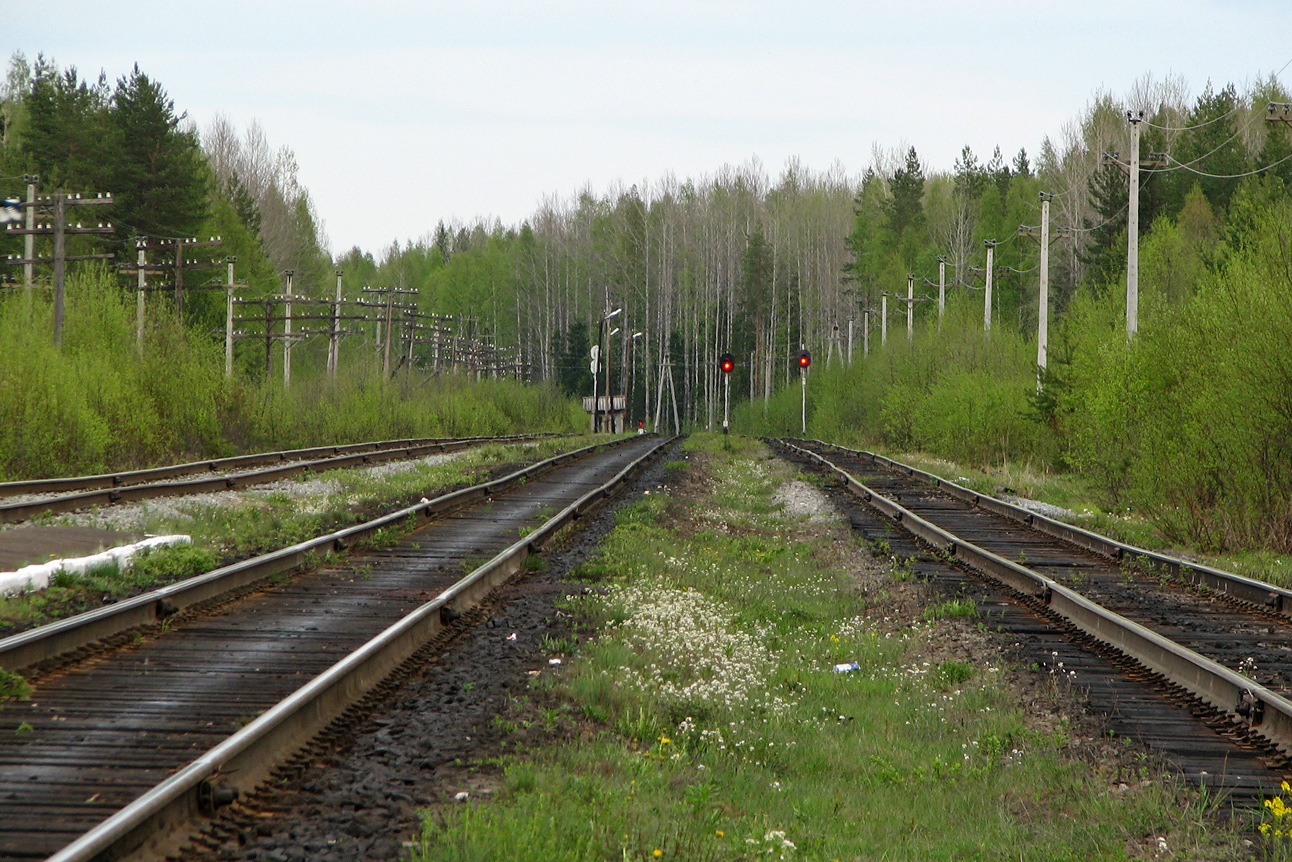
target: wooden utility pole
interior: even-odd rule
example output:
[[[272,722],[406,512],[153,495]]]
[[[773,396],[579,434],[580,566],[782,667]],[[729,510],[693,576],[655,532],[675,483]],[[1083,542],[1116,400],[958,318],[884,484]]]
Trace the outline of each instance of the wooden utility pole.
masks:
[[[61,346],[64,310],[66,263],[73,261],[114,259],[114,254],[98,254],[67,256],[66,251],[66,236],[71,235],[96,234],[110,234],[115,231],[111,224],[100,224],[96,227],[67,226],[68,207],[110,205],[114,202],[110,194],[87,198],[81,195],[59,192],[44,198],[35,198],[34,183],[29,183],[29,200],[21,204],[30,211],[26,223],[32,226],[16,229],[9,225],[4,232],[9,236],[20,235],[29,238],[23,247],[33,249],[23,258],[8,258],[5,262],[10,265],[23,264],[25,276],[27,269],[37,263],[52,263],[54,287],[54,329],[53,338],[55,346]],[[53,256],[49,258],[34,258],[34,238],[38,235],[48,235],[53,237]],[[30,214],[36,208],[52,210],[53,223],[38,227]]]
[[[194,238],[186,239],[163,239],[158,241],[159,247],[171,246],[174,251],[174,292],[176,313],[179,320],[183,319],[184,292],[185,286],[184,275],[186,268],[209,268],[219,264],[213,263],[201,263],[197,261],[186,261],[185,253],[188,249],[201,248],[212,248],[222,246],[222,237],[211,237],[206,241],[200,241]]]
[[[384,294],[384,299],[378,303],[360,301],[360,305],[371,307],[383,308],[384,328],[381,321],[378,322],[378,340],[382,347],[383,359],[383,376],[390,377],[390,369],[393,316],[397,306],[400,311],[415,310],[415,306],[395,302],[395,295],[416,296],[419,292],[415,289],[405,289],[389,286],[384,288],[363,287],[362,292],[366,294]]]

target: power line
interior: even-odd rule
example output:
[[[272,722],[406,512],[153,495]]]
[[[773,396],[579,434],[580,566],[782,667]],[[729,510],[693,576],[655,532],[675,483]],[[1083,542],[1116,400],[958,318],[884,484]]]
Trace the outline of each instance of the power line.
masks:
[[[1178,167],[1195,174],[1209,178],[1228,179],[1241,178],[1261,173],[1277,166],[1292,159],[1292,154],[1291,154],[1275,162],[1243,173],[1231,175],[1218,175],[1205,172],[1193,168],[1188,165],[1180,163]],[[1167,158],[1176,161],[1173,157],[1167,155]]]
[[[1214,154],[1237,138],[1258,120],[1263,119],[1264,114],[1255,114],[1251,120],[1210,151],[1186,163],[1181,163],[1176,159],[1168,154],[1164,154],[1168,158],[1178,163],[1176,168],[1150,168],[1144,169],[1146,173],[1156,173],[1171,172],[1197,163]]]
[[[1225,119],[1248,106],[1242,104],[1238,104],[1229,111],[1222,115],[1201,123],[1190,126],[1178,127],[1163,126],[1157,125],[1146,120],[1145,125],[1158,130],[1166,131],[1179,132],[1190,131],[1202,128]],[[1292,60],[1289,60],[1285,65],[1271,76],[1275,79],[1292,64]]]

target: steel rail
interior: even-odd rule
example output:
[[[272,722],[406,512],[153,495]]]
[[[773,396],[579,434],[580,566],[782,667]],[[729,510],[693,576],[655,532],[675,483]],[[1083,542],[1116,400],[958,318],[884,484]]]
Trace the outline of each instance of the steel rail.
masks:
[[[0,482],[0,497],[113,488],[174,478],[195,473],[228,471],[256,467],[285,461],[308,460],[355,453],[368,453],[391,449],[405,449],[470,441],[474,443],[490,441],[504,442],[534,439],[550,434],[536,434],[493,437],[443,438],[413,438],[304,448],[226,457],[136,470],[79,476]]]
[[[805,442],[840,451],[859,458],[868,459],[885,468],[926,481],[937,489],[970,505],[1025,525],[1036,531],[1125,565],[1137,565],[1166,573],[1185,583],[1204,586],[1292,619],[1292,590],[1233,573],[1137,547],[1031,511],[1025,508],[970,489],[922,470],[871,452],[851,449],[817,440]]]
[[[49,858],[49,862],[83,862],[120,858],[154,837],[172,831],[205,810],[249,792],[269,775],[272,766],[314,735],[372,688],[442,629],[441,608],[464,611],[523,568],[529,555],[569,522],[582,516],[671,442],[663,439],[604,484],[582,496],[529,535],[520,539],[437,596],[399,621],[162,783]]]
[[[291,460],[286,465],[236,474],[189,480],[141,483],[94,489],[14,503],[0,503],[0,523],[20,522],[40,515],[70,512],[92,507],[106,507],[117,503],[228,490],[255,485],[299,475],[308,471],[320,471],[422,457],[441,452],[450,452],[473,447],[485,442],[512,442],[532,438],[520,437],[491,438],[483,437],[420,443],[400,448],[393,447],[348,453],[312,460]]]
[[[1249,727],[1287,755],[1292,754],[1292,701],[1239,674],[1091,601],[1055,581],[1021,565],[983,549],[939,527],[870,488],[820,454],[785,440],[779,444],[837,474],[852,492],[938,552],[1047,605],[1051,611],[1086,634],[1128,656],[1203,701]],[[898,467],[915,475],[919,472],[902,464]]]
[[[306,561],[307,555],[343,551],[376,532],[412,517],[429,518],[510,488],[514,485],[606,446],[620,445],[635,438],[630,437],[600,443],[549,458],[491,481],[454,491],[357,525],[352,526],[179,581],[129,599],[0,639],[0,668],[14,672],[62,656],[129,629],[158,622],[187,607],[219,597],[266,578],[296,569]]]

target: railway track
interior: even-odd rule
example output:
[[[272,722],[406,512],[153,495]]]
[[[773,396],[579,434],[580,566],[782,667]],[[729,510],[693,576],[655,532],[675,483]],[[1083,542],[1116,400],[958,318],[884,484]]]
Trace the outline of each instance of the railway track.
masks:
[[[438,453],[457,451],[488,443],[514,443],[552,435],[513,435],[499,437],[427,438],[374,442],[263,453],[131,471],[85,476],[0,483],[0,523],[13,523],[48,514],[57,514],[148,499],[236,489],[300,475],[308,471],[317,472],[417,458]]]
[[[98,653],[87,640],[107,619],[86,619],[82,635],[75,636],[76,618],[58,623],[65,645],[80,641],[94,658],[40,676],[30,703],[9,703],[0,713],[0,859],[110,860],[160,840],[254,789],[281,762],[377,686],[420,648],[497,585],[524,568],[529,555],[560,528],[593,506],[666,444],[651,438],[631,438],[550,459],[498,480],[448,495],[281,553],[268,565],[253,559],[225,571],[225,588],[303,560],[304,554],[348,547],[364,533],[438,515],[389,547],[353,553],[344,560],[161,627],[123,648]],[[39,643],[40,629],[0,642],[7,666],[30,667],[32,657],[59,650]],[[142,597],[141,609],[170,603],[173,593]]]
[[[917,539],[933,569],[947,570],[950,562],[982,575],[989,591],[978,602],[991,621],[1051,647],[1064,637],[1076,639],[1085,649],[1066,648],[1063,674],[1100,689],[1101,697],[1122,688],[1111,700],[1123,729],[1167,753],[1190,778],[1230,792],[1243,804],[1277,791],[1292,751],[1292,623],[1292,593],[1267,584],[1128,546],[959,486],[885,458],[814,441],[774,441],[784,454],[827,471],[890,527]],[[1112,680],[1115,675],[1152,686],[1160,696],[1147,699]]]

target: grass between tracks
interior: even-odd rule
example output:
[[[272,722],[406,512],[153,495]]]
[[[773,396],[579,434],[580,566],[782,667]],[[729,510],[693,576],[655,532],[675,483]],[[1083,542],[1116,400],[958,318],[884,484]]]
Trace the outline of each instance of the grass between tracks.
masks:
[[[127,528],[154,534],[189,533],[193,545],[154,550],[139,556],[131,569],[122,572],[112,565],[81,576],[56,575],[49,589],[0,598],[0,637],[70,615],[232,562],[287,546],[365,520],[431,496],[481,481],[482,475],[503,464],[535,461],[590,444],[587,438],[550,438],[513,445],[485,444],[436,463],[409,463],[403,471],[395,461],[377,468],[346,469],[302,476],[295,482],[277,483],[273,492],[251,489],[226,498],[227,505],[167,500],[142,505],[138,519]],[[80,521],[80,515],[43,521],[52,524]]]
[[[558,692],[587,718],[589,730],[578,738],[507,762],[503,786],[490,803],[453,806],[427,816],[415,860],[625,860],[1120,859],[1130,857],[1242,858],[1241,837],[1211,824],[1208,800],[1157,775],[1120,784],[1064,756],[1065,731],[1041,731],[1019,710],[1005,668],[984,652],[976,662],[936,660],[947,618],[965,615],[944,601],[921,622],[893,623],[885,602],[905,586],[885,576],[840,526],[786,515],[772,498],[790,471],[752,442],[701,435],[689,441],[688,478],[623,509],[600,557],[580,573],[604,588],[572,600],[572,610],[594,636],[582,643],[578,660],[568,663]],[[836,673],[833,666],[853,662],[857,670]]]

